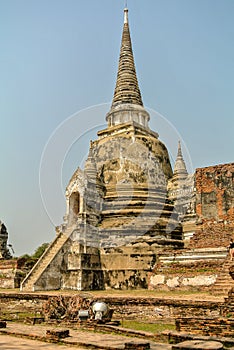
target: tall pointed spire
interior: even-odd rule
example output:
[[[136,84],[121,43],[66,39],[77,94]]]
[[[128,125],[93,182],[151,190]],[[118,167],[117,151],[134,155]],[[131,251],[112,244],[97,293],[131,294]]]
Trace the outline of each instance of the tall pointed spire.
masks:
[[[176,160],[174,170],[173,177],[179,180],[182,180],[186,178],[188,174],[185,163],[183,157],[181,148],[181,144],[179,140],[178,145],[178,151]]]
[[[124,8],[124,21],[120,53],[118,69],[117,78],[112,104],[110,112],[107,114],[107,118],[109,126],[135,121],[145,127],[148,127],[149,114],[144,110],[141,94],[138,83],[135,66],[133,53],[130,32],[129,28],[128,13],[128,8]],[[126,112],[129,112],[127,116]],[[118,115],[115,113],[118,112]]]
[[[86,159],[85,167],[84,171],[87,176],[88,176],[89,180],[94,181],[96,182],[97,174],[96,164],[93,155],[93,151],[92,140],[90,143],[90,148],[87,160]]]
[[[118,69],[117,80],[113,99],[112,106],[122,103],[130,103],[139,105],[143,106],[142,100],[137,78],[132,47],[129,27],[128,18],[128,10],[126,7],[124,10],[124,24],[123,29],[121,46]]]

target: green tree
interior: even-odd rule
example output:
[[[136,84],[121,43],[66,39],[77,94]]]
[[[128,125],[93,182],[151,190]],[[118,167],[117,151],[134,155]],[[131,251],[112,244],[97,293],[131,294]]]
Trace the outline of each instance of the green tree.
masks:
[[[34,253],[31,257],[34,259],[35,257],[35,259],[39,259],[42,255],[49,245],[49,243],[44,243],[36,249]]]

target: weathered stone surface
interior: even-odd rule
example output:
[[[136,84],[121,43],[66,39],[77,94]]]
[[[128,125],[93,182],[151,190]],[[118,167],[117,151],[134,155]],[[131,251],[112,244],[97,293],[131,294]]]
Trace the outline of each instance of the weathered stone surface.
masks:
[[[174,278],[169,279],[166,281],[166,285],[170,288],[175,288],[180,286],[180,283],[178,275],[177,277],[172,277]],[[151,284],[153,284],[152,282],[151,280]],[[182,283],[183,285],[183,282]]]
[[[153,285],[160,285],[165,283],[165,276],[163,275],[154,275],[152,276],[151,276],[150,280],[150,284]]]
[[[174,345],[172,345],[172,350],[187,350],[191,349],[202,350],[222,350],[223,348],[223,344],[219,342],[213,341],[192,340],[191,340],[190,340]]]
[[[223,261],[222,250],[215,251],[211,249],[206,252],[206,249],[198,249],[197,251],[179,250],[170,255],[165,253],[159,254],[157,262],[150,276],[149,284],[149,288],[159,290],[163,288],[166,290],[173,290],[177,289],[186,290],[198,290],[203,291],[211,287],[216,282],[220,269],[220,265]]]
[[[217,276],[215,275],[205,276],[207,275],[201,275],[193,277],[183,277],[179,276],[171,277],[167,277],[164,275],[153,275],[150,279],[150,286],[153,290],[154,289],[163,285],[167,286],[170,289],[174,289],[180,287],[186,286],[193,287],[206,287],[214,284],[216,280]]]
[[[197,276],[189,278],[184,278],[182,281],[182,285],[201,286],[209,286],[213,284],[216,280],[216,275],[212,275],[210,276]]]

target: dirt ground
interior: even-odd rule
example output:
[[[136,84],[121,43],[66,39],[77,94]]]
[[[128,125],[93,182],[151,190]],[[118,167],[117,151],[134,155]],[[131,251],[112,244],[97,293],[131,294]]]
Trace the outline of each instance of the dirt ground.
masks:
[[[29,325],[21,323],[11,322],[7,322],[7,327],[0,330],[0,349],[9,350],[35,350],[33,349],[39,350],[43,349],[52,350],[67,350],[76,349],[83,350],[86,348],[110,350],[110,349],[117,350],[123,350],[125,342],[134,342],[134,344],[140,342],[149,342],[152,350],[171,350],[171,345],[159,343],[152,341],[148,341],[143,337],[129,337],[125,335],[109,333],[96,332],[85,330],[66,328],[69,329],[69,336],[58,341],[61,343],[49,343],[46,334],[46,330],[61,330],[60,326],[56,327],[49,325]]]
[[[102,334],[94,333],[96,334],[87,333],[83,334],[79,331],[76,331],[71,337],[77,344],[73,347],[70,343],[69,337],[66,345],[55,344],[41,341],[39,337],[38,340],[19,337],[21,333],[28,334],[36,334],[37,337],[45,333],[42,326],[33,326],[32,329],[25,325],[16,323],[12,324],[8,323],[7,328],[7,332],[2,331],[0,335],[0,350],[44,350],[42,349],[51,350],[71,350],[75,348],[81,350],[87,349],[87,347],[82,347],[84,343],[91,343],[93,346],[96,342],[99,346],[105,345],[102,349],[107,349],[108,345],[111,349],[114,343],[115,344],[114,348],[123,349],[124,342],[126,337],[109,334]],[[176,292],[142,290],[124,291],[113,291],[108,291],[80,292],[78,293],[84,297],[105,298],[109,297],[114,298],[154,298],[167,299],[197,301],[224,301],[224,296],[214,296],[207,292],[200,293],[198,292],[185,292],[180,291]],[[43,294],[56,295],[60,294],[70,295],[77,294],[77,291],[48,291],[46,292],[37,292],[34,294]],[[153,350],[170,350],[172,347],[168,344],[158,344],[154,343],[151,345]],[[2,290],[0,292],[6,294],[16,293],[25,294],[17,290]]]
[[[0,335],[0,349],[3,350],[45,350],[43,349],[50,350],[72,350],[76,349],[83,350],[88,349],[86,348],[76,347],[72,346],[53,344],[43,342],[35,340],[17,338],[12,336],[6,335]]]
[[[68,291],[57,291],[35,292],[38,294],[55,295],[59,294],[59,295],[63,294],[67,295],[78,294],[85,297],[106,298],[110,297],[113,298],[117,297],[118,298],[157,298],[177,300],[202,301],[213,301],[222,302],[227,295],[215,296],[208,292],[199,292],[177,291],[165,291],[143,290],[124,290],[126,291],[120,290],[106,290],[102,291],[90,291],[86,292]],[[0,290],[2,292],[5,290]]]

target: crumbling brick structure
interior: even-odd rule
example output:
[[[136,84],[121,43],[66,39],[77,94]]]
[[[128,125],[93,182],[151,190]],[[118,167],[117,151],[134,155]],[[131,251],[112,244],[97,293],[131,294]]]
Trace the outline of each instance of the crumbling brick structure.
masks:
[[[234,236],[234,163],[228,163],[230,164],[219,165],[196,169],[195,177],[196,195],[196,204],[197,226],[196,234],[193,237],[190,242],[190,247],[202,248],[203,247],[211,247],[228,246],[229,239]]]

